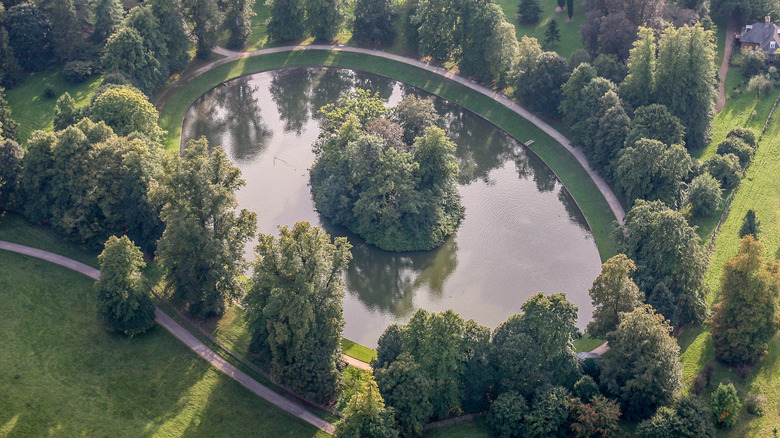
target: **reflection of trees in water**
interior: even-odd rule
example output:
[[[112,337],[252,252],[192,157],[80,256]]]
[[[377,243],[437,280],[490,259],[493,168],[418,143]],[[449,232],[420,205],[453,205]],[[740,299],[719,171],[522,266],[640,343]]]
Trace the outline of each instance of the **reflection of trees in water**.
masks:
[[[310,105],[309,107],[313,118],[319,119],[318,112],[321,107],[328,104],[337,102],[341,96],[355,87],[355,83],[354,72],[342,69],[320,68],[310,69],[309,81],[311,89]]]
[[[273,100],[276,104],[280,119],[284,122],[284,132],[293,132],[300,135],[303,127],[309,119],[309,102],[311,86],[312,69],[295,69],[275,70],[271,72],[272,78],[269,90]]]
[[[364,89],[370,90],[374,93],[378,93],[381,99],[388,100],[392,95],[397,82],[381,76],[360,72],[353,75],[353,79],[354,87]]]
[[[508,139],[508,143],[512,144],[516,152],[514,159],[519,177],[525,179],[531,176],[536,184],[537,189],[541,192],[553,191],[558,184],[558,180],[556,176],[546,165],[541,159],[531,154],[520,144],[514,140]]]
[[[250,77],[244,77],[235,80],[225,85],[218,86],[196,104],[196,110],[199,116],[193,126],[193,139],[205,134],[211,146],[222,146],[228,149],[234,159],[238,161],[249,161],[265,150],[273,134],[263,121],[259,101],[256,95],[257,87],[252,85]],[[229,144],[224,144],[226,138]]]
[[[561,185],[560,191],[559,191],[557,196],[564,206],[571,222],[579,226],[581,229],[590,233],[590,229],[585,217],[565,186]]]
[[[414,310],[414,294],[422,288],[427,288],[432,297],[440,297],[443,293],[445,283],[457,266],[457,244],[454,237],[450,237],[441,247],[431,251],[408,252],[400,253],[384,251],[366,243],[360,238],[341,227],[335,226],[323,219],[322,226],[332,236],[346,236],[353,245],[352,251],[353,257],[346,272],[346,284],[348,292],[356,295],[367,308],[401,317],[409,316]]]

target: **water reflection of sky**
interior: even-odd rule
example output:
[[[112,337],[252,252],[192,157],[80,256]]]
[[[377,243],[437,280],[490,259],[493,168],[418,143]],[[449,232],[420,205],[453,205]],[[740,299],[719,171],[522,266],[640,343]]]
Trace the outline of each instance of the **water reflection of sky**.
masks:
[[[456,236],[451,236],[442,247],[430,252],[388,253],[368,245],[345,230],[322,221],[315,210],[308,184],[308,169],[315,158],[310,148],[318,133],[317,109],[356,87],[371,89],[394,105],[407,93],[429,95],[422,91],[380,76],[340,69],[300,68],[254,74],[220,85],[196,101],[184,117],[183,139],[206,136],[212,145],[222,145],[242,172],[247,185],[238,192],[239,206],[257,212],[259,232],[276,234],[278,225],[291,225],[302,219],[324,227],[332,234],[349,236],[354,257],[345,276],[347,288],[344,304],[345,337],[372,347],[385,327],[394,322],[405,322],[418,307],[438,312],[449,308],[492,329],[513,313],[520,312],[522,303],[536,292],[564,292],[579,309],[579,325],[583,329],[593,310],[586,292],[601,267],[597,249],[583,216],[565,188],[543,162],[494,125],[446,100],[435,98],[435,106],[444,119],[448,134],[456,141],[461,173],[459,180],[466,216]],[[252,259],[256,240],[247,246],[247,257]]]

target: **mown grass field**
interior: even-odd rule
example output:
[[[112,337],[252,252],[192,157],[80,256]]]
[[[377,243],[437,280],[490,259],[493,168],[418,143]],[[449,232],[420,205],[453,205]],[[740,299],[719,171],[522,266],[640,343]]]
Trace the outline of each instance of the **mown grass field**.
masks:
[[[260,430],[264,434],[283,437],[327,436],[268,404],[211,366],[159,326],[144,336],[128,338],[109,333],[95,317],[96,301],[92,287],[93,281],[79,274],[49,263],[0,250],[0,336],[3,340],[0,358],[0,394],[0,436],[115,436],[119,437],[218,436],[257,436]],[[51,243],[49,235],[33,236],[28,231],[27,243]],[[1,219],[0,231],[4,235],[19,229],[13,223],[7,228],[7,220]],[[67,245],[59,245],[63,252],[79,252],[78,248],[67,249]]]

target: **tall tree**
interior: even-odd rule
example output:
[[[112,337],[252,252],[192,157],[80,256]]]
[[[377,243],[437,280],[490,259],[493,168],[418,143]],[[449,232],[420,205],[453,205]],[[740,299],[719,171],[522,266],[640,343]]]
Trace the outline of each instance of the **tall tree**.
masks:
[[[18,132],[18,124],[12,117],[11,109],[5,98],[5,90],[0,87],[0,137],[11,140],[17,140]]]
[[[375,377],[382,396],[387,404],[394,409],[399,430],[403,436],[419,436],[433,411],[430,399],[432,389],[430,380],[419,364],[407,353],[403,353],[387,367],[375,369]]]
[[[567,62],[555,52],[544,52],[539,56],[535,66],[518,77],[515,94],[527,105],[533,110],[549,116],[559,115],[558,110],[561,99],[561,87],[568,79],[569,75]]]
[[[540,16],[543,10],[540,5],[539,0],[520,0],[517,11],[517,15],[521,22],[525,23],[530,24],[538,22]]]
[[[411,20],[417,31],[418,39],[418,49],[421,55],[428,56],[438,59],[446,59],[456,53],[463,29],[460,22],[465,15],[462,11],[467,2],[459,2],[452,0],[418,0],[415,13]]]
[[[54,54],[61,63],[73,59],[75,53],[79,50],[81,43],[80,31],[77,13],[72,0],[54,0],[51,5],[48,14],[52,25],[51,40]]]
[[[583,121],[593,113],[587,106],[588,102],[583,99],[583,94],[584,88],[598,75],[595,69],[590,63],[580,63],[573,71],[567,82],[562,87],[562,97],[560,107],[560,112],[564,115],[564,120],[570,127],[578,122]]]
[[[159,20],[155,15],[153,9],[149,6],[135,6],[128,14],[125,20],[125,26],[129,27],[137,31],[141,38],[144,46],[149,54],[157,61],[159,73],[155,77],[156,81],[155,86],[163,82],[170,74],[168,43],[167,36],[163,33]],[[132,75],[125,74],[128,78]]]
[[[120,27],[124,13],[121,5],[118,0],[99,0],[94,8],[95,22],[92,37],[93,41],[99,45],[103,45],[108,38]]]
[[[120,73],[129,79],[132,84],[145,93],[149,94],[162,82],[164,78],[159,61],[154,57],[154,52],[146,46],[144,38],[133,28],[123,27],[108,38],[102,60],[104,68],[111,73]]]
[[[682,368],[679,358],[680,348],[675,339],[670,336],[671,328],[667,321],[650,306],[643,306],[623,315],[621,321],[616,330],[607,335],[611,353],[604,360],[601,376],[601,383],[608,393],[617,398],[621,404],[627,418],[636,419],[646,418],[653,414],[656,408],[664,405],[671,401],[676,391],[681,388]]]
[[[157,254],[164,272],[164,278],[175,299],[185,303],[190,313],[199,318],[222,313],[228,300],[243,295],[243,287],[238,277],[244,272],[243,252],[245,243],[254,235],[256,215],[246,210],[235,213],[236,202],[235,191],[245,184],[238,169],[231,165],[222,148],[215,148],[210,154],[207,140],[189,140],[181,157],[173,162],[162,183],[153,194],[163,205],[161,216],[166,226],[165,231],[158,243]]]
[[[625,143],[627,147],[633,147],[638,140],[643,139],[657,140],[667,145],[684,144],[685,129],[678,118],[671,114],[667,108],[663,105],[655,104],[647,105],[635,109],[630,131]],[[624,90],[621,85],[621,95]]]
[[[304,25],[305,11],[304,0],[267,0],[270,16],[267,28],[269,39],[276,42],[293,40],[303,38],[305,34],[306,29]]]
[[[506,76],[512,67],[517,57],[517,40],[515,35],[514,26],[506,22],[502,9],[496,2],[474,2],[470,7],[468,13],[464,18],[464,30],[462,34],[461,51],[459,65],[462,74],[474,77],[481,81],[489,83],[494,81],[499,82]]]
[[[253,8],[255,0],[232,0],[229,4],[229,8],[226,17],[226,25],[229,31],[230,35],[228,42],[228,47],[232,49],[240,49],[245,45],[252,32],[251,27],[251,17],[255,15]]]
[[[29,71],[40,71],[51,63],[51,25],[48,18],[38,7],[31,3],[23,3],[12,7],[7,10],[5,20],[5,28],[8,34],[9,44],[22,68]]]
[[[3,24],[5,17],[5,11],[0,3],[0,87],[12,87],[20,81],[23,73],[12,47],[10,45],[8,33]]]
[[[190,56],[188,52],[189,44],[189,39],[184,28],[184,23],[178,1],[174,0],[149,0],[149,4],[155,17],[158,19],[160,32],[168,51],[168,74],[176,73],[184,69],[189,61]]]
[[[192,33],[195,37],[196,41],[196,57],[203,59],[208,57],[215,46],[223,23],[223,14],[217,0],[186,0],[182,3],[186,19],[187,18],[192,26]]]
[[[764,258],[765,246],[748,234],[741,240],[739,254],[725,262],[721,282],[721,294],[722,300],[717,306],[713,320],[712,335],[716,358],[731,365],[751,364],[756,363],[768,348],[768,343],[775,335],[780,327],[780,304],[777,299],[780,295],[780,263],[774,260]]]
[[[572,21],[574,12],[574,4],[573,0],[566,0],[566,4],[567,10],[568,21]]]
[[[353,395],[344,411],[342,419],[336,423],[336,429],[333,435],[337,437],[349,438],[353,437],[398,438],[398,432],[394,427],[394,414],[392,409],[386,409],[381,395],[373,378],[363,385],[364,387]]]
[[[317,40],[329,41],[333,40],[338,33],[346,17],[345,6],[345,0],[306,0],[306,25],[308,33]]]
[[[355,18],[353,24],[353,38],[366,44],[392,44],[396,36],[396,30],[393,24],[393,19],[396,14],[393,8],[393,2],[390,0],[357,0],[355,4]]]
[[[622,251],[630,258],[636,262],[637,268],[635,280],[650,302],[654,302],[653,292],[660,283],[669,291],[671,302],[668,303],[673,312],[665,315],[675,325],[690,321],[702,321],[705,315],[704,291],[703,280],[707,265],[707,257],[697,234],[680,213],[669,208],[659,201],[652,202],[639,200],[626,216],[624,232],[617,235],[621,243]]]
[[[622,99],[635,109],[653,103],[655,98],[656,84],[655,78],[657,46],[653,29],[640,27],[638,33],[639,38],[633,44],[628,60],[628,74],[620,86],[620,94]]]
[[[345,237],[336,238],[333,243],[330,236],[318,227],[311,227],[308,222],[298,222],[292,229],[281,227],[279,240],[270,235],[260,235],[251,288],[245,301],[252,339],[251,346],[270,360],[272,376],[305,397],[318,402],[329,402],[337,394],[342,369],[341,348],[341,332],[343,328],[342,303],[344,297],[342,274],[351,259],[350,246]]]
[[[602,271],[593,283],[589,291],[594,306],[593,319],[588,325],[587,331],[591,336],[603,339],[607,333],[614,331],[620,321],[620,314],[632,311],[643,303],[642,293],[631,278],[632,273],[636,270],[635,263],[624,254],[619,254],[602,263]]]
[[[632,146],[622,150],[617,161],[616,176],[630,205],[641,199],[652,201],[659,200],[670,206],[680,207],[682,181],[692,170],[693,162],[685,148],[679,145],[668,146],[656,140],[641,139]]]
[[[545,43],[547,47],[551,47],[555,45],[560,39],[560,32],[557,20],[555,19],[550,20],[545,28]]]
[[[76,123],[79,112],[76,108],[74,100],[67,91],[57,99],[54,110],[53,126],[55,130],[62,130]]]
[[[671,113],[678,117],[686,129],[686,146],[690,149],[695,150],[706,146],[710,138],[711,124],[713,118],[717,91],[717,77],[716,50],[712,31],[708,31],[699,25],[693,27],[685,26],[679,28],[669,27],[663,33],[658,44],[658,55],[655,79],[657,84],[664,84],[656,89],[656,102],[667,106]]]
[[[150,103],[145,95],[133,87],[127,86],[111,86],[95,98],[92,104],[90,117],[96,122],[103,121],[119,136],[127,136],[134,132],[139,133],[156,142],[160,141],[164,133],[157,124],[159,114],[154,106]]]
[[[100,279],[94,284],[98,295],[98,314],[109,326],[113,330],[129,336],[137,335],[145,332],[155,325],[155,307],[151,300],[141,271],[146,266],[140,249],[126,236],[119,238],[111,236],[106,243],[103,251],[98,257],[100,268]]]
[[[19,193],[19,185],[21,178],[22,161],[24,156],[24,150],[17,142],[0,138],[0,211],[5,210],[10,210],[22,207],[19,203],[21,193]]]

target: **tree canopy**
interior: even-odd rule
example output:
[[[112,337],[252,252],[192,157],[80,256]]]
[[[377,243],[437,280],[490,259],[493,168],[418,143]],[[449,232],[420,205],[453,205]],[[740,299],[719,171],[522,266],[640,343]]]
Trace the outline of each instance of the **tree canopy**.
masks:
[[[593,319],[588,325],[587,331],[594,338],[603,338],[617,327],[620,321],[620,314],[633,311],[637,307],[641,305],[643,301],[642,293],[630,277],[636,269],[635,263],[624,254],[619,254],[604,262],[601,272],[594,282],[589,292],[594,306]]]

